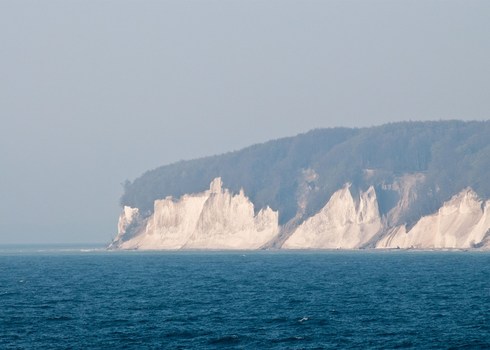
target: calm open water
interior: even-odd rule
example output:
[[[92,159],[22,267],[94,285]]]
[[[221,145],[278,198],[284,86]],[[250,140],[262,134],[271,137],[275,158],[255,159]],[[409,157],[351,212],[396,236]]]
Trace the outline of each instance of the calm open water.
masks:
[[[163,348],[236,349],[415,348],[441,349],[458,348],[490,348],[490,253],[448,252],[370,252],[193,252],[157,253],[89,251],[54,249],[24,249],[0,247],[0,348],[77,348],[125,348],[150,349]]]

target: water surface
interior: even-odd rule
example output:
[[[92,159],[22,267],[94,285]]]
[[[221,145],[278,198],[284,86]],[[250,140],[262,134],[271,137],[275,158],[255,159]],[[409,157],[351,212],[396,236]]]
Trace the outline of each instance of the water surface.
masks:
[[[370,251],[324,252],[110,252],[103,250],[54,247],[50,249],[3,247],[0,252],[0,348],[173,348],[231,348],[312,349],[335,348],[432,348],[437,349],[490,347],[490,254],[474,252],[374,252]]]

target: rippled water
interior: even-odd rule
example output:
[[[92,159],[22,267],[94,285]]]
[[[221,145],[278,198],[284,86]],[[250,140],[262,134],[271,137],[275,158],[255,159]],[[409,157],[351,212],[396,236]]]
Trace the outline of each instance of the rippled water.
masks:
[[[202,252],[154,253],[90,251],[56,249],[39,251],[0,249],[0,348],[232,348],[313,349],[336,348],[490,348],[490,254],[461,252]]]

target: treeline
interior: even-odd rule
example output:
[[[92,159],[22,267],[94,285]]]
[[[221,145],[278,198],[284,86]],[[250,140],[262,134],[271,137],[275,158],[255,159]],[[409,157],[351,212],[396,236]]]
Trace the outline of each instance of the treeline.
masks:
[[[126,182],[121,204],[140,208],[141,212],[151,212],[154,200],[169,196],[179,197],[186,193],[200,192],[208,188],[210,181],[216,177],[221,176],[226,187],[237,193],[242,187],[258,209],[268,205],[275,210],[279,210],[281,223],[285,223],[296,215],[298,208],[298,201],[305,191],[309,191],[306,214],[314,213],[327,201],[331,194],[347,182],[351,182],[354,189],[391,182],[397,176],[408,173],[425,173],[426,179],[420,193],[419,211],[430,212],[450,197],[469,185],[482,197],[490,199],[490,182],[486,179],[490,172],[490,122],[439,121],[435,122],[405,122],[388,124],[376,127],[355,129],[343,128],[319,129],[293,137],[284,138],[252,146],[239,151],[163,166],[147,172],[133,182]],[[306,168],[318,174],[315,179],[308,178]],[[366,178],[366,170],[371,171],[374,175]]]

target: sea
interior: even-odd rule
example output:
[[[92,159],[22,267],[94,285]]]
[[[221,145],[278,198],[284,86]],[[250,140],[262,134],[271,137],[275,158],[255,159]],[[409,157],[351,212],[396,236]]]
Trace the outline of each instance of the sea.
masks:
[[[490,253],[459,251],[200,251],[159,252],[108,251],[100,247],[54,247],[0,246],[0,349],[329,349],[490,349]]]

